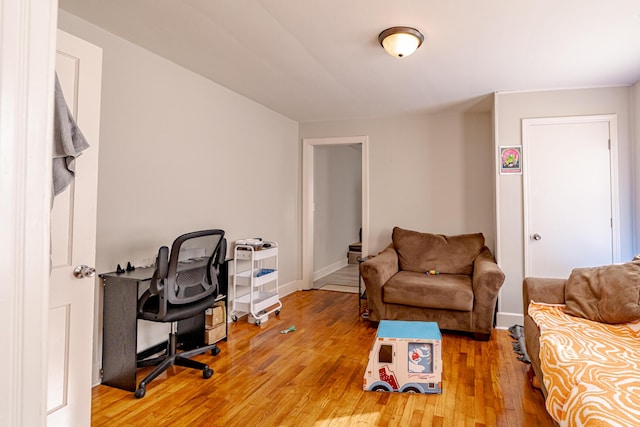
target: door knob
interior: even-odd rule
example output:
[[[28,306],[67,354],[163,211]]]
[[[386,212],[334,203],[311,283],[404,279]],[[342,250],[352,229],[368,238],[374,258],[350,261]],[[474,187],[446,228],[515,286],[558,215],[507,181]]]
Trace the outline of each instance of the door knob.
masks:
[[[542,239],[542,236],[540,234],[536,233],[532,235],[532,238],[537,241]]]
[[[77,279],[86,278],[90,278],[95,276],[95,268],[87,266],[88,265],[79,265],[74,269],[73,273],[74,277],[79,278]]]

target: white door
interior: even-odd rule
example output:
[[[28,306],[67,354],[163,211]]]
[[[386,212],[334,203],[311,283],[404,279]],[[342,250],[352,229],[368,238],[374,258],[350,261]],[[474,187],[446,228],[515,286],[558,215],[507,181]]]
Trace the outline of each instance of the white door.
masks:
[[[616,116],[590,116],[546,119],[523,119],[524,182],[525,188],[525,276],[567,278],[574,267],[596,266],[616,262],[619,257],[617,223],[617,161]]]
[[[97,178],[102,50],[97,47],[64,32],[58,31],[56,69],[66,101],[80,128],[90,145],[77,159],[75,180],[64,192],[55,197],[51,216],[52,268],[50,284],[48,362],[47,421],[48,426],[90,426],[91,404],[92,357],[95,278],[75,278],[73,272],[78,265],[95,266]]]

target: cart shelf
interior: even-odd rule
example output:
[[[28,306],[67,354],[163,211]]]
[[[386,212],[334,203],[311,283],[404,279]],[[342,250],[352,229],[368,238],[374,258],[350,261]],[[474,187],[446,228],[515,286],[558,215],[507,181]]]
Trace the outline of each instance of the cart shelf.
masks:
[[[236,278],[238,286],[251,286],[253,281],[253,286],[256,287],[261,286],[269,282],[277,280],[278,276],[278,271],[274,270],[267,273],[263,272],[267,269],[253,269],[243,271],[237,274]]]
[[[247,294],[240,297],[236,300],[237,307],[240,311],[247,312],[251,312],[252,307],[255,313],[257,313],[279,303],[279,295],[275,292],[257,292],[253,294],[253,301],[251,301],[251,295]]]
[[[272,257],[277,256],[278,252],[278,247],[273,247],[266,249],[255,250],[251,247],[247,245],[238,245],[236,255],[236,259],[243,260],[251,260],[253,256],[253,260],[257,261],[265,259]]]

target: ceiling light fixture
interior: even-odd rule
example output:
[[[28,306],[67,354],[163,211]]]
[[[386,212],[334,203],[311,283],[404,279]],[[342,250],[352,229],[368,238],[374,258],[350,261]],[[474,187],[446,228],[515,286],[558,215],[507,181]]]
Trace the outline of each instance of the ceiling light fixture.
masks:
[[[383,31],[379,34],[378,39],[383,48],[392,56],[402,58],[410,55],[418,49],[424,40],[424,35],[417,29],[410,27],[399,26],[389,28]]]

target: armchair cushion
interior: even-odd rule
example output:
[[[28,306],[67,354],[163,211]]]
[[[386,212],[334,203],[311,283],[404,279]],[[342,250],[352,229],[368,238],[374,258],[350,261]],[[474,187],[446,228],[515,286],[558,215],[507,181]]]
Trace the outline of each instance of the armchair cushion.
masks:
[[[445,309],[465,311],[471,311],[473,307],[474,296],[471,284],[471,277],[467,275],[440,275],[428,276],[423,272],[400,271],[388,280],[383,289],[385,303],[437,309]]]
[[[402,229],[395,226],[392,233],[393,244],[398,254],[400,269],[403,270],[423,273],[430,270],[435,270],[445,274],[471,275],[473,271],[473,264],[475,259],[484,247],[484,237],[482,233],[448,236],[440,234],[432,234]]]

